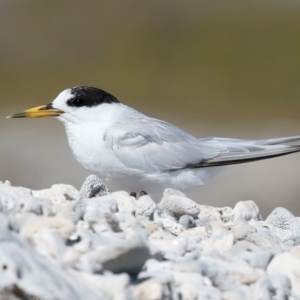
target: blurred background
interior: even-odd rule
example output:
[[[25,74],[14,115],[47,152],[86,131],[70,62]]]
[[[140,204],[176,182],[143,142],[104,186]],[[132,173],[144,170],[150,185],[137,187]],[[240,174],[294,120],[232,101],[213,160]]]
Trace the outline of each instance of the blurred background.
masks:
[[[200,137],[213,136],[254,139],[296,135],[300,135],[300,4],[295,1],[203,1],[161,0],[143,1],[138,0],[116,1],[33,1],[1,0],[0,8],[0,180],[10,180],[12,184],[37,189],[47,188],[55,183],[67,183],[79,188],[88,174],[77,164],[68,147],[63,126],[53,119],[23,120],[6,120],[4,116],[35,106],[51,102],[61,90],[74,85],[89,85],[99,87],[110,92],[123,102],[151,116],[164,119]],[[285,207],[300,216],[300,153],[289,156],[258,162],[229,167],[205,186],[187,194],[192,198],[203,204],[218,206],[232,206],[239,200],[255,200],[265,216],[277,206]]]

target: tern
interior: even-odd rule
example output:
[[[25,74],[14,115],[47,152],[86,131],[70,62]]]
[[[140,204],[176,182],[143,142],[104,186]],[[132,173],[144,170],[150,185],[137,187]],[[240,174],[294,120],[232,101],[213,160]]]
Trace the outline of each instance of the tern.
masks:
[[[130,107],[123,104],[115,97],[109,93],[95,87],[77,86],[62,91],[50,104],[37,107],[7,117],[10,118],[37,118],[50,116],[56,118],[63,123],[70,147],[76,159],[86,170],[99,176],[110,186],[119,188],[132,192],[144,191],[149,192],[159,192],[167,188],[173,188],[183,191],[190,190],[204,184],[222,170],[224,166],[249,162],[266,159],[289,154],[300,151],[300,146],[294,143],[300,141],[300,136],[254,140],[211,137],[200,139],[165,121],[149,117]]]

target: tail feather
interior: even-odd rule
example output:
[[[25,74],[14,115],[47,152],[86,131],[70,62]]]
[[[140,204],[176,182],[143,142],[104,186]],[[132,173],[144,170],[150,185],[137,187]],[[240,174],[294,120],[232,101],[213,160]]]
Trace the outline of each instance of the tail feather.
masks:
[[[202,161],[198,166],[189,166],[193,168],[206,167],[221,166],[228,165],[237,164],[256,161],[272,158],[287,155],[293,153],[299,152],[300,150],[300,145],[296,145],[298,146],[291,146],[287,148],[279,149],[270,149],[262,151],[259,151],[237,154],[230,155],[230,154],[217,157],[206,161]]]
[[[209,137],[200,139],[200,141],[209,142],[215,141],[216,142],[222,143],[235,145],[243,143],[245,144],[260,145],[273,145],[284,144],[294,142],[299,142],[300,144],[300,136],[291,136],[293,137],[275,138],[268,139],[252,140],[248,140],[229,138],[225,138]]]
[[[266,139],[258,140],[257,143],[259,145],[273,145],[284,144],[294,142],[300,142],[300,136],[291,136],[293,137],[278,138]]]
[[[292,136],[294,137],[276,138],[271,139],[251,140],[247,140],[224,138],[206,138],[201,141],[212,143],[216,143],[225,146],[226,150],[221,152],[219,156],[206,160],[202,160],[201,162],[194,164],[190,164],[185,167],[192,168],[196,168],[220,166],[244,163],[267,159],[286,155],[300,151],[300,136]],[[299,144],[287,144],[290,143],[294,143],[299,141]]]

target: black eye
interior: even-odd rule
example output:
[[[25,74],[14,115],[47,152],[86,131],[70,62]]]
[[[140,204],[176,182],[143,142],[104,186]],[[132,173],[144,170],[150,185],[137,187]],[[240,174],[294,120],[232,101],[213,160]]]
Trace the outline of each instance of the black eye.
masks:
[[[67,102],[67,104],[71,107],[81,107],[85,105],[84,100],[80,98],[74,98],[76,99],[72,99]]]

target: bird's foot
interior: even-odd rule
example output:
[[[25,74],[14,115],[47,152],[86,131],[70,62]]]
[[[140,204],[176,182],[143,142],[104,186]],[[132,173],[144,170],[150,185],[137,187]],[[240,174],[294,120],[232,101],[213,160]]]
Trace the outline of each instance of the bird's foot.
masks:
[[[141,191],[139,195],[139,197],[146,195],[148,195],[148,193],[144,191]],[[135,192],[131,192],[130,195],[131,196],[135,198],[137,198],[137,193]]]
[[[144,191],[141,191],[140,193],[140,197],[146,195],[148,195],[148,193]]]
[[[131,192],[130,195],[131,196],[135,198],[137,197],[137,193],[135,192]]]

